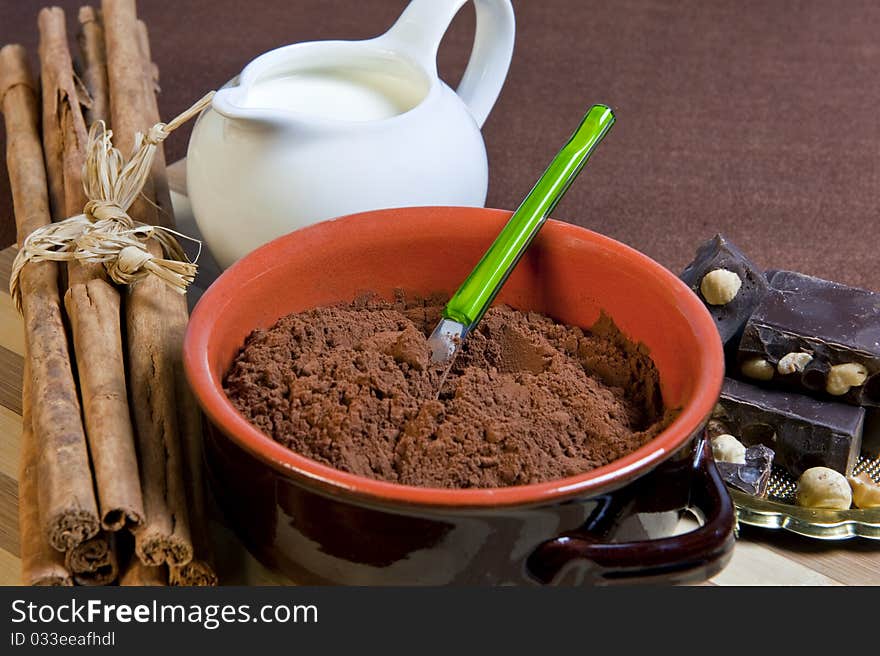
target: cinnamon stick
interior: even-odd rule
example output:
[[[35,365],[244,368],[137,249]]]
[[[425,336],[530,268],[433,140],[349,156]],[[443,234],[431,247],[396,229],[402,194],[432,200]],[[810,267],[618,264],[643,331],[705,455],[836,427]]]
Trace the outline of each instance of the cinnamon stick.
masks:
[[[78,42],[83,64],[83,80],[91,98],[91,105],[85,109],[85,119],[88,126],[99,120],[109,121],[109,96],[104,31],[99,12],[94,7],[84,6],[79,9],[78,18],[81,27],[78,36]]]
[[[185,317],[185,297],[175,292],[155,276],[149,276],[129,286],[125,301],[131,405],[135,421],[145,512],[145,524],[135,532],[137,557],[146,565],[185,565],[193,555],[183,479],[175,389],[175,363],[180,317]],[[118,147],[122,152],[131,152],[135,133],[147,131],[152,125],[145,109],[150,101],[144,80],[146,67],[140,46],[134,0],[103,0],[102,5],[107,53],[111,114]],[[170,216],[158,215],[155,206],[155,185],[152,177],[144,187],[142,196],[128,211],[135,220],[155,225],[169,222]],[[149,242],[150,253],[161,255],[159,247],[155,242]]]
[[[20,555],[22,563],[22,577],[24,585],[41,586],[73,586],[73,580],[64,562],[64,554],[51,547],[45,534],[42,530],[39,515],[38,488],[38,447],[32,428],[31,415],[30,368],[26,356],[22,386],[22,420],[21,451],[19,473],[19,517]]]
[[[59,220],[81,212],[86,201],[82,185],[82,169],[85,159],[87,131],[80,108],[80,91],[74,80],[72,63],[67,43],[64,11],[57,7],[42,9],[38,15],[40,74],[42,89],[42,111],[43,147],[54,218]]]
[[[152,61],[151,51],[147,26],[142,20],[137,20],[137,33],[139,50],[144,68],[143,80],[144,86],[144,117],[149,125],[153,125],[161,120],[158,107],[157,96],[159,73],[157,65]],[[153,184],[155,209],[159,216],[158,221],[161,226],[173,227],[175,223],[163,147],[156,150],[151,169],[151,179]],[[182,307],[186,310],[185,302]]]
[[[179,375],[178,380],[178,420],[180,424],[186,487],[193,549],[193,559],[183,566],[170,566],[169,571],[169,584],[175,586],[216,586],[218,582],[211,538],[207,518],[208,503],[203,474],[203,460],[201,436],[201,417],[199,408],[185,380]]]
[[[38,493],[43,529],[51,545],[58,550],[64,551],[95,535],[100,527],[77,391],[72,372],[58,289],[58,266],[51,262],[27,263],[21,272],[22,305],[34,403],[32,407],[32,427],[39,443]],[[17,45],[7,45],[0,50],[0,97],[7,133],[7,157],[19,246],[33,230],[50,222],[46,175],[39,133],[35,86],[27,66],[24,49]]]
[[[107,532],[101,532],[96,536],[78,545],[67,552],[65,558],[65,565],[72,574],[75,581],[78,585],[89,586],[103,586],[114,582],[118,576],[118,567],[114,536]]]
[[[137,557],[133,557],[120,578],[120,585],[125,586],[168,586],[168,570],[166,566],[150,566],[144,565]]]
[[[182,368],[182,350],[176,364],[178,409],[178,420],[181,431],[181,438],[191,533],[193,548],[193,558],[187,565],[169,567],[169,584],[176,586],[216,586],[218,582],[211,535],[208,524],[208,502],[203,472],[202,431],[200,409],[185,379]],[[182,329],[177,337],[177,343],[182,345],[183,335]]]
[[[201,412],[186,380],[182,363],[182,347],[188,315],[185,303],[178,302],[175,306],[177,313],[172,324],[173,331],[174,359],[178,427],[181,446],[183,471],[188,505],[191,537],[193,546],[193,560],[186,565],[169,567],[169,584],[182,586],[214,586],[219,581],[215,572],[212,544],[207,518],[207,504],[203,470]],[[158,87],[158,69],[152,61],[147,28],[145,22],[138,20],[138,33],[141,56],[145,65],[144,80],[146,87],[146,116],[148,124],[156,124],[160,119],[155,91]],[[158,213],[167,215],[170,225],[174,225],[174,219],[164,155],[160,148],[153,162],[152,173]]]
[[[148,29],[145,22],[139,18],[137,22],[138,28],[138,34],[139,46],[145,66],[145,80],[147,87],[147,93],[154,98],[161,92],[159,81],[159,70],[157,64],[152,60]]]
[[[140,526],[145,520],[133,431],[126,393],[126,378],[121,334],[119,293],[107,279],[101,264],[83,264],[72,260],[68,265],[68,289],[64,297],[73,335],[87,437],[94,469],[102,526],[109,530]],[[41,77],[43,92],[43,139],[46,152],[57,143],[63,148],[60,157],[50,157],[47,172],[51,188],[59,179],[64,192],[64,217],[81,213],[86,201],[82,181],[82,175],[87,139],[87,132],[76,90],[66,32],[64,11],[55,7],[41,10],[39,14]]]

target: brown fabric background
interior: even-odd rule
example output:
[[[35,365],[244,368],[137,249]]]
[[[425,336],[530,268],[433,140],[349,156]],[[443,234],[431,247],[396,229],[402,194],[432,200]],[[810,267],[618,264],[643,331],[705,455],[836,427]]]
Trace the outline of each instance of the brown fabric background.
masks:
[[[613,105],[619,122],[555,214],[622,240],[678,271],[690,258],[698,242],[723,230],[761,265],[794,269],[880,290],[880,38],[880,4],[874,0],[750,0],[746,1],[668,0],[516,0],[517,41],[508,82],[484,129],[490,160],[489,206],[513,208],[594,101]],[[403,0],[141,0],[139,10],[151,29],[154,55],[161,72],[163,117],[172,117],[207,90],[222,84],[258,53],[290,42],[329,38],[365,38],[384,31],[407,3]],[[0,0],[0,42],[22,42],[35,58],[37,1]],[[457,82],[469,52],[473,28],[473,9],[467,6],[457,17],[440,53],[441,72],[448,81]],[[11,201],[5,170],[0,175],[0,246],[13,242]],[[174,135],[168,145],[169,162],[185,155],[187,133]],[[60,2],[73,26],[81,0]]]

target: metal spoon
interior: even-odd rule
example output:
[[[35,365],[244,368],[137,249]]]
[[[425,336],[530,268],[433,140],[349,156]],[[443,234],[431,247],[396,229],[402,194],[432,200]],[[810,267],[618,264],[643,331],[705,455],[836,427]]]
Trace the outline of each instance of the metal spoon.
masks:
[[[613,111],[605,105],[594,105],[586,114],[580,125],[566,144],[559,152],[476,266],[446,305],[442,318],[433,331],[428,341],[432,351],[432,360],[438,363],[451,362],[464,340],[479,322],[508,277],[552,211],[581,171],[595,148],[608,132],[615,121]]]

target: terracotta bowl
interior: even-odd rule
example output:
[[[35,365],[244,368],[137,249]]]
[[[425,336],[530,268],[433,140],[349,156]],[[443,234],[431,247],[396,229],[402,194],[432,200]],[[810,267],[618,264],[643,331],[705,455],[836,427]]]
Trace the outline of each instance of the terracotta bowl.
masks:
[[[473,208],[436,207],[375,211],[326,222],[284,236],[255,251],[227,270],[207,291],[193,312],[184,347],[186,374],[207,419],[206,457],[212,489],[229,523],[256,557],[298,582],[359,584],[536,583],[594,583],[631,580],[695,580],[709,577],[725,564],[733,545],[734,510],[703,440],[703,428],[720,391],[724,361],[714,322],[697,297],[670,272],[641,253],[604,236],[565,223],[549,220],[500,293],[499,302],[544,313],[569,324],[590,327],[604,309],[628,336],[647,345],[659,371],[664,401],[681,412],[668,428],[637,451],[606,466],[572,477],[538,484],[496,489],[427,489],[382,482],[338,471],[287,450],[253,427],[235,409],[222,391],[222,378],[251,330],[268,327],[287,313],[352,299],[366,289],[390,297],[396,288],[416,293],[453,292],[508,219],[510,212]],[[683,535],[669,535],[687,508],[703,519],[701,528]]]

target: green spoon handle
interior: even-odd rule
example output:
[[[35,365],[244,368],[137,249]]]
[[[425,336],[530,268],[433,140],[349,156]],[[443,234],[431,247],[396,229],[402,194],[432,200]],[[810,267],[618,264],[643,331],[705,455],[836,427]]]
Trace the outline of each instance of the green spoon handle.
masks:
[[[554,208],[583,168],[595,148],[616,121],[612,110],[604,105],[594,105],[587,113],[578,128],[567,143],[559,152],[484,255],[447,304],[443,317],[461,323],[469,329],[479,322],[519,260]]]

